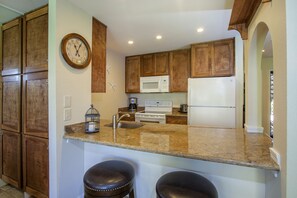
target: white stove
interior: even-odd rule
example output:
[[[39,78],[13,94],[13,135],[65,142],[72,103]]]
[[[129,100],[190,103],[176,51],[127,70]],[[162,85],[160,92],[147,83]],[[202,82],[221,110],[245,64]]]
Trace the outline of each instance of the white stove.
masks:
[[[171,114],[172,112],[172,101],[162,100],[145,100],[145,108],[144,112],[139,112],[135,113],[135,121],[138,122],[145,122],[156,123],[165,124],[166,122],[166,114]]]

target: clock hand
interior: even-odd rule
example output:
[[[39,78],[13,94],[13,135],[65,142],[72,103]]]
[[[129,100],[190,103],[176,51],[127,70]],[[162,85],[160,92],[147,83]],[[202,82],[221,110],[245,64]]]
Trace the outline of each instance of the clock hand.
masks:
[[[75,56],[77,56],[78,55],[79,57],[78,50],[80,49],[78,48],[77,47],[74,43],[74,46],[76,51]]]
[[[83,43],[81,43],[78,48],[77,51],[78,57],[80,57],[79,50],[82,44]]]

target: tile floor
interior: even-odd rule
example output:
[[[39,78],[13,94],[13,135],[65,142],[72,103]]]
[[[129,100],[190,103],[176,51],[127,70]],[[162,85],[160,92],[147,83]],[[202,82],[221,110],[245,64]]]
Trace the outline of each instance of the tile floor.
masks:
[[[15,188],[9,185],[5,185],[5,186],[0,187],[0,198],[23,198],[24,196],[23,192],[22,192]]]

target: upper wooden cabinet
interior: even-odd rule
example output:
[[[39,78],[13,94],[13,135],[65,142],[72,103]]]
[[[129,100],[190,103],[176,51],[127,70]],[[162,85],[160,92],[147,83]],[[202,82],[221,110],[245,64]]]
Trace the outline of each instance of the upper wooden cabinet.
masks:
[[[163,52],[159,53],[150,54],[142,55],[141,58],[141,76],[145,77],[146,76],[153,76],[168,75],[169,73],[169,69],[168,64],[169,60],[168,55],[169,57],[168,52]]]
[[[192,45],[191,50],[191,77],[200,77],[211,76],[212,70],[212,59],[211,61],[212,53],[211,44],[207,43],[203,44],[200,44]]]
[[[155,75],[169,75],[169,53],[167,52],[163,52],[159,53],[155,53]]]
[[[3,77],[2,82],[2,109],[1,124],[1,128],[7,130],[20,133],[21,131],[21,76],[19,75],[15,75],[13,76],[9,76]]]
[[[233,76],[235,71],[234,66],[234,39],[227,39],[213,42],[199,44],[195,44],[191,46],[191,77],[210,77],[229,76]]]
[[[46,71],[48,67],[48,8],[47,6],[27,14],[24,16],[23,29],[23,72],[26,73],[41,71]]]
[[[134,56],[130,57],[126,57],[125,70],[125,89],[126,93],[139,93],[140,91],[140,56]]]
[[[2,75],[9,75],[20,74],[21,72],[21,51],[22,41],[21,37],[22,27],[22,20],[23,19],[19,18],[4,24],[2,27],[2,47],[3,51],[2,56]]]
[[[169,67],[170,65],[170,92],[187,92],[188,82],[189,73],[190,61],[190,52],[189,48],[184,50],[179,50],[170,52]]]
[[[27,74],[23,76],[23,133],[27,135],[37,136],[39,137],[48,138],[48,87],[47,72],[41,72],[37,73]]]
[[[141,76],[154,76],[155,74],[155,58],[154,54],[149,54],[147,55],[142,55],[141,58],[141,66],[140,68],[141,72]]]

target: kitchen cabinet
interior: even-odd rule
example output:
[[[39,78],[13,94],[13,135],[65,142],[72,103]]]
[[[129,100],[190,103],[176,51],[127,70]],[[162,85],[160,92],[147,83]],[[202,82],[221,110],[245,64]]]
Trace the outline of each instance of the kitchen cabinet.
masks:
[[[154,54],[149,54],[147,55],[142,55],[141,58],[141,68],[140,66],[141,71],[141,75],[142,77],[147,76],[154,76],[155,74],[155,58]]]
[[[48,31],[47,6],[24,15],[24,17],[14,20],[3,25],[3,63],[1,88],[2,96],[1,123],[2,134],[1,137],[1,167],[2,179],[6,182],[18,188],[25,186],[24,190],[31,195],[37,197],[48,197],[48,152],[47,148],[48,126],[48,85],[47,81]]]
[[[126,57],[125,70],[125,92],[128,93],[139,93],[140,91],[140,56],[133,56],[129,57]]]
[[[193,44],[191,47],[191,77],[211,77],[230,76],[234,76],[234,38],[228,39],[211,42],[198,44]]]
[[[34,72],[43,71],[47,70],[48,64],[48,7],[46,6],[42,8],[29,13],[24,16],[23,31],[23,73],[27,73]]]
[[[158,53],[142,55],[141,58],[141,75],[142,77],[149,76],[154,76],[167,75],[169,74],[168,63],[168,52],[162,52]]]
[[[212,72],[213,76],[233,76],[234,74],[234,39],[228,39],[226,40],[218,41],[213,43],[213,67]]]
[[[155,53],[155,75],[169,75],[169,53],[167,52],[162,52],[158,53]]]
[[[190,51],[189,49],[186,49],[182,50],[178,50],[170,52],[169,59],[170,80],[170,92],[187,92],[188,82],[189,73],[190,61]]]
[[[20,74],[21,72],[21,51],[22,41],[21,37],[22,29],[22,18],[18,18],[14,20],[3,24],[2,29],[2,76],[7,75],[11,75]]]
[[[9,130],[10,131],[20,133],[21,131],[21,76],[19,75],[15,75],[11,76],[6,76],[2,78],[2,102],[1,123],[1,129]]]
[[[39,137],[48,138],[48,87],[47,72],[40,72],[36,73],[26,74],[23,77],[23,134],[30,135]]]
[[[21,188],[21,134],[4,130],[2,130],[2,165],[2,170],[1,168],[2,174],[2,180],[16,187],[17,188]]]
[[[48,171],[49,173],[49,168],[48,143],[48,139],[24,135],[23,142],[23,176],[24,190],[31,195],[35,197],[44,198],[48,197],[49,176]]]
[[[174,116],[166,115],[166,124],[176,124],[187,125],[187,116]]]

